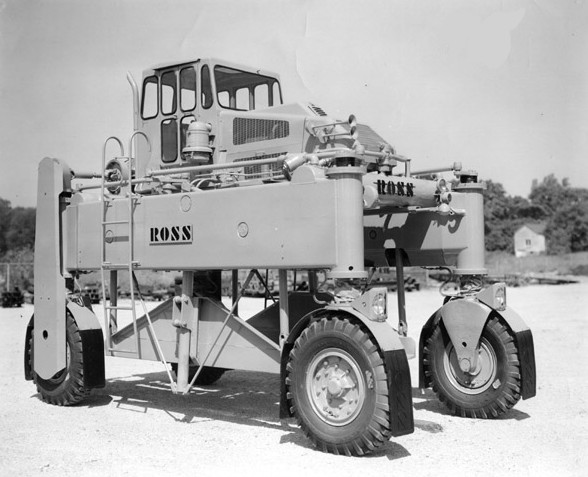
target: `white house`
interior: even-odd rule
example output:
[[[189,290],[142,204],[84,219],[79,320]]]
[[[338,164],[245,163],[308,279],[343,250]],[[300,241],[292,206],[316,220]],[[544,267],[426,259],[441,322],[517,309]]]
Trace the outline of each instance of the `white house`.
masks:
[[[534,224],[526,224],[517,229],[514,234],[514,248],[516,257],[523,257],[528,255],[546,253],[546,243],[544,234],[545,228],[545,223],[536,223]]]

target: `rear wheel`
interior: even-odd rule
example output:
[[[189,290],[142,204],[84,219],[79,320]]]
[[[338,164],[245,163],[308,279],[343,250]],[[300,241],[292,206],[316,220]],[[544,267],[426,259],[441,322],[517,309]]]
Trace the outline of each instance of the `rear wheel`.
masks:
[[[423,363],[426,376],[430,378],[434,392],[453,414],[465,417],[482,418],[495,418],[505,413],[517,403],[520,398],[520,367],[517,348],[513,336],[498,317],[492,317],[485,326],[480,341],[477,368],[472,372],[465,372],[460,369],[455,349],[442,323],[438,325],[428,340],[424,349]]]
[[[389,416],[387,373],[379,348],[364,328],[344,318],[328,317],[311,323],[297,339],[289,357],[286,380],[288,399],[293,413],[305,433],[319,449],[337,454],[360,455],[373,450],[389,439],[391,434]]]
[[[49,379],[42,379],[33,371],[32,376],[37,388],[43,400],[51,404],[60,405],[70,405],[78,403],[88,395],[90,390],[84,383],[82,342],[78,327],[71,314],[67,311],[66,318],[66,367]],[[25,344],[25,357],[28,361],[30,369],[33,370],[34,345],[34,318],[31,318],[32,328],[30,337]]]

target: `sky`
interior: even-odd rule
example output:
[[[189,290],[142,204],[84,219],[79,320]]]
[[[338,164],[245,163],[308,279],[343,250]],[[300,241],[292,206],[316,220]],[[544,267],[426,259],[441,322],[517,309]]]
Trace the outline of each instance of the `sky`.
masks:
[[[164,62],[214,56],[280,73],[284,102],[313,102],[336,118],[345,119],[352,113],[379,133],[401,154],[411,158],[413,171],[462,163],[464,168],[479,171],[480,177],[504,184],[507,194],[527,197],[533,181],[553,173],[559,179],[567,177],[573,187],[588,187],[588,0],[320,0],[164,0],[0,0],[0,196],[16,206],[36,206],[37,163],[45,156],[60,158],[74,169],[100,171],[103,141],[114,134],[127,142],[132,130],[132,96],[125,76],[128,70],[139,83],[143,69]]]

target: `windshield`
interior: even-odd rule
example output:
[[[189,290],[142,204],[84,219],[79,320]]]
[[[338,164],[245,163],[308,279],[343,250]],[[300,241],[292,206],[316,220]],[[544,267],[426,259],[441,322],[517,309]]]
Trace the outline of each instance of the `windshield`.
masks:
[[[215,66],[214,71],[218,102],[221,107],[229,109],[240,110],[250,110],[261,109],[277,105],[282,104],[281,92],[279,83],[276,78],[252,73],[222,66]]]

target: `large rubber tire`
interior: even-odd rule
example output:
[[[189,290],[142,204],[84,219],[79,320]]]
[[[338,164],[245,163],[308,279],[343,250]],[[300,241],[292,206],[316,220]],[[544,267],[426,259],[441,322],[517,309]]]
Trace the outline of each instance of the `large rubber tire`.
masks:
[[[346,318],[328,317],[311,323],[297,339],[289,355],[286,378],[287,396],[291,411],[306,435],[320,450],[336,454],[361,455],[374,450],[388,440],[391,436],[388,397],[387,373],[380,349],[363,326]]]
[[[202,386],[211,385],[220,379],[226,370],[227,369],[222,368],[218,368],[205,366],[202,371],[198,376],[194,384]],[[190,383],[200,366],[190,366],[188,380]],[[177,375],[178,366],[177,363],[171,363],[172,369]]]
[[[521,380],[518,352],[514,339],[511,333],[498,317],[493,316],[486,324],[481,335],[478,365],[474,373],[465,373],[460,369],[453,345],[443,324],[439,323],[428,340],[424,349],[423,363],[425,375],[430,378],[434,392],[452,413],[463,417],[482,418],[495,418],[505,413],[519,401]]]
[[[57,373],[51,378],[47,380],[42,379],[33,371],[32,376],[38,392],[43,400],[51,404],[58,405],[71,405],[76,404],[83,400],[91,390],[84,385],[83,358],[83,353],[82,342],[78,327],[74,319],[68,311],[66,317],[66,368]],[[34,317],[30,319],[33,326],[30,339],[25,342],[25,359],[28,359],[30,369],[33,369],[34,344]]]

